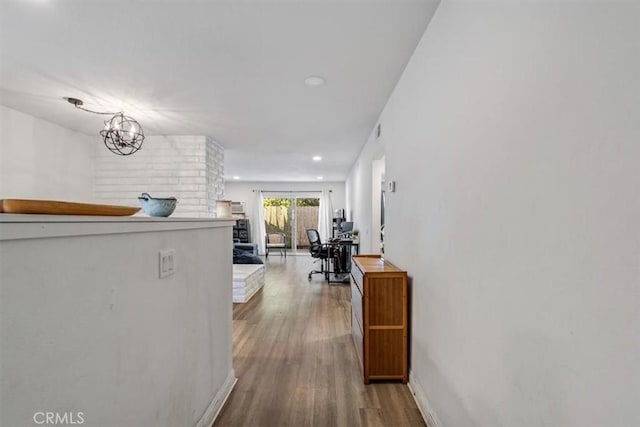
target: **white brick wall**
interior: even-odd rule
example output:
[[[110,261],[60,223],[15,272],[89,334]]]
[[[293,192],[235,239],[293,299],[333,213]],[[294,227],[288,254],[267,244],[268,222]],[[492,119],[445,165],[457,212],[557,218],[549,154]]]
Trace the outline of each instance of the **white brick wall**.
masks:
[[[176,197],[179,201],[173,217],[213,217],[215,212],[215,200],[223,191],[224,149],[209,137],[201,136],[150,136],[145,139],[142,149],[133,155],[127,156],[114,155],[102,145],[97,148],[95,166],[96,173],[94,187],[95,197],[98,203],[139,206],[137,197],[145,191],[154,197]]]
[[[216,201],[224,192],[224,149],[209,137],[206,137],[206,167],[207,189],[207,210],[210,216],[215,217],[216,205]]]

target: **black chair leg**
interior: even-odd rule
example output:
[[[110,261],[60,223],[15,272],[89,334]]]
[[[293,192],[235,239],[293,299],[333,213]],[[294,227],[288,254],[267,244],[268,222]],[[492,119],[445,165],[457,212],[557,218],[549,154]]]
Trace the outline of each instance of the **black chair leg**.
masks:
[[[329,279],[329,273],[330,275],[328,259],[322,258],[320,258],[321,266],[321,270],[313,270],[309,273],[308,278],[309,282],[311,279],[313,274],[323,274],[327,282]]]

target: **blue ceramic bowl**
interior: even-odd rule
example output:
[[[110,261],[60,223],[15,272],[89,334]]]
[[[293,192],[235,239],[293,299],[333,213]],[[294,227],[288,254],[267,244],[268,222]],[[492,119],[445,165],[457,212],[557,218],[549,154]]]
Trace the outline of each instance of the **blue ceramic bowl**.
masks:
[[[140,197],[138,197],[143,211],[148,215],[154,217],[168,217],[173,213],[176,207],[177,201],[176,197],[166,198],[153,198],[147,193],[142,193]]]

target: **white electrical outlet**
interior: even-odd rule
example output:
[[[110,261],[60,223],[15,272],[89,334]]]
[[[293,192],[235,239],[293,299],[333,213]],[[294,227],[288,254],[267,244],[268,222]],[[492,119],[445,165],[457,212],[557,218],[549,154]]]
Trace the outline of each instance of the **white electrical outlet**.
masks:
[[[175,273],[176,266],[175,259],[175,249],[164,249],[159,252],[159,277],[162,278],[169,276]]]

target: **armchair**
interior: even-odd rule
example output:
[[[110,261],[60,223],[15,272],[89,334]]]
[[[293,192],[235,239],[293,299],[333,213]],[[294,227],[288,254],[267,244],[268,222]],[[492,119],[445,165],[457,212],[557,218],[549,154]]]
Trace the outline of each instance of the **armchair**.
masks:
[[[266,235],[266,252],[265,256],[268,257],[270,249],[279,249],[281,257],[284,253],[285,260],[287,255],[286,248],[286,235],[283,233],[270,233]]]

